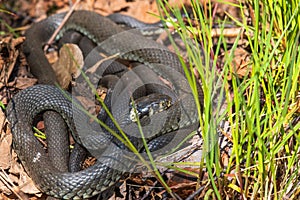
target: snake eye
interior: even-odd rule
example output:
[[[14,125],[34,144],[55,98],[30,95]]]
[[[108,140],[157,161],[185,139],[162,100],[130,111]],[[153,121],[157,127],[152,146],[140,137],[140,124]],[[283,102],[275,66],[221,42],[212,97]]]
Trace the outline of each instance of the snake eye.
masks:
[[[164,100],[162,103],[162,107],[166,108],[165,109],[170,107],[171,105],[171,101],[167,100]]]
[[[129,116],[131,121],[133,122],[137,122],[137,116],[133,107],[130,111],[130,112]],[[136,110],[136,112],[137,112],[137,111]]]

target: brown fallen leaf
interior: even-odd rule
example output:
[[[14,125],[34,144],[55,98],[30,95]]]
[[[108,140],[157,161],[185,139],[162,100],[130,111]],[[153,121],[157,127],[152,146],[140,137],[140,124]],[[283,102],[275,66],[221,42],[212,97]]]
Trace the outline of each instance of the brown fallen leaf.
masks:
[[[23,89],[25,89],[36,84],[37,83],[37,79],[36,78],[22,77],[18,77],[16,80],[16,82],[15,87],[22,90]]]
[[[2,182],[4,187],[2,187],[0,186],[2,190],[1,191],[6,194],[9,195],[11,195],[13,192],[18,198],[19,199],[23,200],[27,200],[29,199],[27,195],[20,190],[20,187],[15,185],[16,181],[17,183],[18,177],[13,174],[8,174],[3,170],[1,171],[0,172],[0,176],[1,184]]]
[[[136,18],[142,21],[150,23],[154,22],[158,22],[159,18],[149,13],[153,13],[157,15],[159,15],[158,9],[156,1],[146,1],[142,0],[130,1],[131,2],[124,0],[99,0],[95,2],[93,6],[95,11],[99,13],[99,14],[106,15],[113,13],[122,13]]]
[[[21,191],[26,194],[34,194],[39,197],[42,195],[41,191],[37,188],[32,180],[27,174],[28,173],[23,172],[21,174],[20,172],[20,177],[18,181],[18,184]]]
[[[0,186],[0,190],[9,196],[12,192],[23,199],[27,199],[24,193],[33,194],[37,194],[41,192],[35,187],[32,181],[26,173],[24,169],[21,164],[17,160],[17,156],[15,152],[11,150],[12,139],[12,135],[9,128],[8,129],[8,124],[6,120],[5,114],[0,110],[0,124],[2,128],[0,135],[0,169],[2,170],[0,175],[1,177]],[[8,169],[9,174],[5,173],[4,169]]]
[[[242,78],[249,75],[249,73],[251,73],[250,59],[250,54],[244,48],[238,47],[238,48],[234,50],[233,57],[231,64],[232,71],[237,77]],[[231,80],[231,74],[228,78],[228,80]],[[225,59],[225,55],[224,58],[222,59]],[[227,53],[230,54],[230,52]]]
[[[5,115],[3,111],[1,109],[0,112],[0,125],[1,129],[0,136],[0,156],[1,154],[0,161],[0,168],[3,169],[7,169],[10,167],[11,161],[11,153],[12,135],[9,129],[5,128],[7,127],[7,123]],[[7,130],[6,132],[4,131]]]
[[[11,191],[15,193],[20,193],[20,195],[29,194],[34,194],[39,197],[41,196],[41,192],[34,184],[32,180],[25,171],[21,163],[18,162],[17,154],[13,151],[12,152],[11,167],[9,170],[9,180],[8,180],[12,188],[10,188]]]
[[[80,72],[79,68],[82,68],[84,63],[84,59],[82,53],[80,49],[77,45],[73,44],[67,44],[63,45],[59,52],[59,59],[52,66],[56,74],[57,79],[61,87],[65,89],[68,87],[72,79],[72,77],[76,77],[75,78],[79,76]]]

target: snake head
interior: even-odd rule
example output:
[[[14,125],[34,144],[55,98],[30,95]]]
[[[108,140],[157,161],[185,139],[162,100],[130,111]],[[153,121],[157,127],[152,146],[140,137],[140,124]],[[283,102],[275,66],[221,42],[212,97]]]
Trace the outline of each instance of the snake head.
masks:
[[[130,103],[130,112],[129,116],[131,121],[133,122],[137,122],[137,118],[141,119],[145,117],[149,117],[155,114],[166,110],[172,105],[172,100],[169,96],[162,94],[157,93],[153,93],[146,96],[137,99]]]

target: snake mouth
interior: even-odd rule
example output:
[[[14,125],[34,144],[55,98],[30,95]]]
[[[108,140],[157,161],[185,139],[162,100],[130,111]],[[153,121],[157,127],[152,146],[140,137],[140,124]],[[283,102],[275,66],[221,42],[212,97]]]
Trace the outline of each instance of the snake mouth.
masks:
[[[131,102],[129,106],[130,108],[129,117],[132,122],[136,122],[146,117],[149,117],[157,113],[162,112],[166,110],[171,107],[172,103],[172,98],[167,95],[155,93],[153,93],[146,96],[139,98],[133,102]]]

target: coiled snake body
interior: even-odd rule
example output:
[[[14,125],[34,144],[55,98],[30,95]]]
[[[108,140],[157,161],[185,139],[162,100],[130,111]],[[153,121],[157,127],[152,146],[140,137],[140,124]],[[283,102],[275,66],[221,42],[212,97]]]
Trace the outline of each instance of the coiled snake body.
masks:
[[[7,116],[10,121],[13,135],[14,147],[24,166],[38,187],[44,192],[54,197],[67,199],[74,198],[88,198],[101,192],[119,180],[122,175],[131,169],[135,162],[129,159],[132,155],[110,134],[101,127],[96,131],[90,124],[90,117],[82,111],[80,102],[70,95],[53,85],[56,81],[55,74],[43,53],[42,47],[61,22],[65,14],[58,14],[34,25],[27,31],[24,49],[31,71],[38,79],[40,84],[29,88],[20,92],[12,99],[7,108]],[[154,151],[167,152],[177,143],[181,142],[186,135],[196,129],[198,120],[198,114],[193,95],[177,55],[169,52],[167,48],[137,33],[125,31],[110,20],[93,12],[85,11],[75,11],[67,21],[61,34],[68,30],[75,30],[87,36],[99,46],[86,57],[86,68],[98,61],[97,56],[99,51],[104,51],[109,56],[117,54],[119,58],[138,62],[142,65],[135,67],[122,75],[115,85],[110,100],[110,111],[122,129],[132,140],[138,150],[142,148],[142,142],[138,127],[135,122],[129,120],[131,98],[137,99],[142,96],[154,93],[162,93],[171,97],[172,105],[168,110],[154,114],[143,127],[144,137],[149,144],[150,149]],[[48,155],[33,135],[32,130],[33,121],[38,114],[49,111],[53,111],[64,120],[66,125],[70,129],[75,141],[84,147],[98,159],[95,164],[87,169],[76,172],[67,172],[63,170],[58,170],[55,161],[51,161]],[[110,68],[100,67],[96,77],[102,79]],[[66,129],[65,124],[49,124],[51,129]],[[167,80],[171,86],[166,86],[159,77]],[[201,101],[202,94],[198,87],[198,96]],[[157,141],[164,144],[157,147]],[[109,123],[110,128],[115,129]]]

